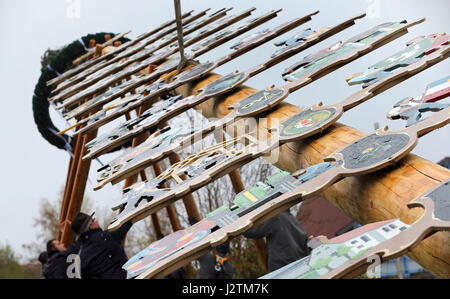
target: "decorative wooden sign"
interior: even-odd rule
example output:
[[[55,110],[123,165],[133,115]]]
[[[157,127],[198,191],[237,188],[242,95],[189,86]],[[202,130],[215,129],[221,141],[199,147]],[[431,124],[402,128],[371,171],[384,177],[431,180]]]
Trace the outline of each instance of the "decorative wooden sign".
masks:
[[[137,38],[133,40],[123,44],[117,47],[112,51],[106,54],[94,59],[89,60],[65,72],[60,76],[48,81],[47,86],[58,84],[67,79],[102,61],[112,57],[114,55],[141,41],[150,37],[160,31],[171,25],[175,24],[175,19],[173,20],[162,24],[157,28],[146,33],[141,34]],[[182,21],[185,25],[190,22],[187,20],[183,20],[191,15],[193,11],[186,12],[182,16]],[[174,25],[170,30],[176,31],[176,26]],[[202,12],[199,14],[205,14],[207,10],[206,10]],[[168,33],[166,29],[165,31],[166,35]]]
[[[410,64],[403,60],[401,67],[394,62],[386,67],[396,70],[391,72],[381,80],[371,84],[342,101],[330,106],[324,106],[318,105],[308,108],[284,121],[279,128],[273,128],[272,132],[278,131],[280,145],[285,143],[302,139],[322,131],[329,126],[337,121],[344,112],[368,100],[383,91],[394,86],[419,72],[424,70],[449,56],[449,45],[439,45],[428,55],[424,54],[429,51],[430,47],[423,48],[419,51],[414,50],[414,55],[411,54]],[[173,140],[173,143],[166,143],[166,147],[160,146],[151,150],[145,155],[141,155],[128,159],[113,172],[109,171],[109,166],[100,175],[99,180],[103,185],[113,181],[117,182],[119,178],[123,179],[134,174],[169,155],[175,151],[178,151],[216,130],[228,125],[240,118],[256,115],[274,106],[285,94],[283,90],[275,88],[258,92],[237,103],[235,111],[224,118],[209,125],[184,138]],[[111,135],[108,142],[98,146],[95,150],[89,150],[89,154],[84,158],[93,158],[122,144],[139,133],[140,127],[135,129],[123,130],[123,134]],[[148,122],[156,124],[161,122],[166,116],[156,117]],[[415,48],[414,44],[410,44],[408,48]],[[136,149],[136,153],[140,153],[140,149]],[[390,57],[397,57],[396,53]],[[149,126],[146,128],[154,128],[155,126]],[[417,61],[416,56],[421,58]]]
[[[426,36],[420,36],[407,43],[407,48],[385,59],[370,67],[367,71],[362,74],[356,74],[347,79],[350,85],[357,84],[364,84],[363,88],[378,81],[389,75],[398,68],[410,65],[421,59],[423,55],[429,55],[442,48],[449,45],[450,36],[444,33],[437,33]]]
[[[129,65],[128,60],[124,63],[120,62],[116,62],[117,66],[110,70],[111,73],[120,73],[117,77],[123,79],[153,64],[158,64],[171,55],[179,51],[178,44],[174,47],[167,42],[165,47],[160,46],[156,46],[146,53],[142,54],[137,53],[137,58],[133,60],[140,60],[139,62],[124,69],[124,67]],[[110,81],[106,81],[109,83],[97,84],[99,81],[109,77],[103,76],[95,76],[92,80],[86,81],[66,89],[61,93],[49,99],[49,101],[62,101],[71,97],[70,103],[77,100],[79,95],[74,95],[81,90],[89,89],[89,94],[85,91],[80,94],[84,97],[86,97],[107,87],[119,81],[118,79]],[[251,8],[236,16],[229,17],[226,22],[222,22],[219,26],[209,26],[209,31],[204,31],[195,38],[190,39],[185,42],[186,47],[195,43],[224,28],[233,24],[249,16],[255,8]],[[270,17],[274,17],[277,15],[272,13]],[[150,53],[154,53],[155,55],[149,57]],[[257,23],[258,25],[262,23]]]
[[[164,32],[150,39],[148,39],[135,46],[129,47],[113,58],[96,65],[72,77],[64,82],[51,92],[53,94],[57,94],[68,87],[83,81],[83,87],[86,87],[107,76],[113,74],[127,66],[145,59],[158,50],[163,48],[171,44],[177,40],[177,35],[175,30],[170,30],[168,33]],[[183,32],[187,35],[225,16],[230,9],[221,9],[221,10],[189,23],[184,26]],[[148,47],[146,46],[153,44],[152,46]]]
[[[259,39],[246,47],[235,51],[221,58],[214,62],[208,62],[197,65],[175,76],[173,81],[161,85],[161,80],[157,81],[153,84],[159,87],[154,89],[147,95],[142,97],[133,103],[110,112],[108,115],[103,111],[104,117],[94,122],[89,121],[88,125],[74,134],[83,134],[128,112],[150,101],[154,101],[158,97],[172,91],[178,87],[207,75],[217,67],[241,55],[263,43],[276,35],[274,34],[268,34],[263,36]],[[215,40],[218,45],[224,40],[228,40],[235,36],[239,35],[258,25],[258,23],[264,22],[271,18],[275,17],[277,12],[272,12],[250,22],[246,22],[246,26],[240,25],[238,30],[232,30],[229,35],[223,36],[221,40]],[[310,20],[311,16],[317,13],[316,12],[301,18],[298,18],[293,21],[283,25],[277,28],[276,32],[281,33],[286,31],[293,27]],[[222,94],[236,87],[239,83],[237,82],[231,87],[218,90],[217,85],[214,91],[214,95]],[[211,96],[211,90],[207,90],[201,96]],[[209,48],[216,44],[208,44]]]
[[[142,161],[145,161],[145,157],[150,156],[160,151],[160,148],[165,148],[171,147],[171,144],[176,144],[176,142],[184,137],[189,136],[197,130],[196,128],[185,128],[181,127],[175,128],[166,127],[149,136],[146,141],[141,144],[125,155],[123,155],[109,162],[108,164],[97,170],[100,174],[98,180],[100,182],[111,177],[114,174],[119,172],[125,167],[131,171],[132,168],[138,169],[136,173],[140,170]],[[172,151],[175,152],[175,147]]]
[[[355,20],[364,16],[364,14],[350,19],[332,28],[325,30],[321,30],[319,34],[310,34],[304,39],[303,43],[299,43],[294,47],[290,47],[289,51],[284,51],[278,55],[272,56],[269,60],[246,71],[242,72],[235,72],[221,78],[204,87],[198,95],[189,97],[181,101],[176,102],[171,105],[161,105],[160,109],[151,108],[153,113],[138,117],[138,119],[151,117],[151,120],[146,121],[146,129],[151,129],[177,115],[213,97],[230,92],[235,88],[243,83],[251,77],[269,68],[283,60],[331,35],[352,25]],[[279,35],[297,25],[317,12],[302,18],[297,18],[290,22],[285,23],[272,30],[265,30],[257,34],[252,35],[251,40],[246,40],[245,43],[240,43],[236,51],[229,54],[212,63],[201,64],[183,73],[178,77],[183,83],[176,82],[172,83],[177,87],[198,74],[209,72],[214,68],[236,57],[242,53],[254,48],[258,45]],[[126,134],[130,139],[143,132],[141,128],[135,130],[131,127],[127,125],[129,133],[125,131],[122,125],[118,128],[113,130],[109,133],[110,137],[106,139],[111,141],[103,144],[103,149],[96,147],[96,156],[108,148],[116,147],[124,142]],[[272,92],[264,92],[266,97]],[[253,96],[246,100],[253,101]],[[87,156],[92,157],[91,150]],[[106,140],[104,136],[99,138]]]
[[[273,198],[275,195],[285,191],[282,186],[296,180],[286,172],[280,172],[268,178],[265,182],[259,182],[253,187],[237,195],[233,201],[232,207],[223,206],[211,212],[203,219],[187,229],[175,232],[158,241],[155,242],[131,258],[123,267],[128,273],[128,278],[134,277],[140,274],[158,262],[191,244],[196,243],[211,233],[211,229],[219,227],[225,227],[239,217],[237,213],[231,212],[239,210],[241,215],[247,209],[251,209],[256,202],[263,201],[267,202],[267,199]],[[188,242],[183,241],[188,238]]]
[[[351,273],[364,271],[374,261],[373,257],[378,256],[381,263],[403,255],[420,243],[422,240],[436,232],[450,230],[450,201],[448,195],[450,191],[450,178],[409,203],[407,207],[424,207],[424,213],[416,222],[410,225],[403,223],[400,219],[390,220],[368,224],[344,234],[329,240],[324,237],[315,239],[314,248],[310,255],[264,276],[260,279],[302,279],[337,278],[348,277]]]
[[[66,120],[69,120],[73,118],[78,118],[85,115],[90,112],[91,112],[104,102],[108,104],[111,100],[107,101],[108,97],[112,96],[118,93],[122,94],[121,95],[113,98],[117,98],[124,95],[132,90],[136,88],[130,89],[128,88],[141,79],[138,77],[133,77],[129,80],[125,81],[117,85],[112,87],[105,92],[101,94],[96,96],[89,100],[79,105],[72,110],[66,109],[62,110],[63,115]],[[169,60],[168,63],[169,63],[174,60]]]
[[[162,248],[168,254],[155,260],[151,255],[147,259],[145,252],[137,254],[139,260],[142,265],[133,264],[131,268],[128,263],[123,266],[130,272],[135,267],[139,267],[138,278],[160,277],[194,259],[231,238],[241,233],[305,199],[318,194],[326,188],[341,179],[349,176],[366,174],[383,168],[396,162],[408,154],[415,146],[419,137],[450,122],[450,106],[421,121],[405,129],[399,131],[389,132],[384,128],[359,139],[336,152],[327,158],[326,162],[317,164],[297,174],[301,175],[296,179],[287,173],[279,180],[273,179],[266,190],[278,189],[269,195],[263,194],[261,200],[248,190],[242,193],[248,192],[252,204],[257,206],[246,213],[237,207],[223,207],[213,212],[215,217],[224,219],[216,222],[216,226],[205,233],[203,238],[181,248]],[[238,216],[236,211],[242,211]]]
[[[439,111],[449,106],[450,106],[450,103],[437,103],[437,101],[444,99],[450,96],[450,75],[444,78],[429,84],[425,92],[420,97],[414,98],[409,97],[395,104],[393,109],[386,116],[391,119],[403,119],[407,121],[406,127],[418,122],[422,117],[422,113]]]
[[[131,129],[134,132],[147,132],[146,126],[149,122],[151,123],[163,114],[164,114],[164,107],[171,105],[174,105],[182,100],[182,95],[172,97],[156,102],[153,106],[141,114],[140,117],[137,117],[123,123],[116,128],[113,132],[106,134],[101,135],[87,143],[86,146],[89,152],[94,152],[103,151],[106,145],[113,141],[117,144],[121,145],[125,143],[129,140],[128,136]]]
[[[319,74],[322,72],[353,59],[354,55],[362,55],[377,48],[386,43],[389,37],[395,36],[396,32],[402,31],[404,35],[407,31],[404,29],[422,22],[426,19],[420,19],[409,24],[405,21],[399,22],[392,22],[379,25],[350,39],[345,42],[340,41],[329,47],[304,57],[301,61],[292,65],[283,72],[283,78],[287,81],[296,82],[307,79],[313,74]]]

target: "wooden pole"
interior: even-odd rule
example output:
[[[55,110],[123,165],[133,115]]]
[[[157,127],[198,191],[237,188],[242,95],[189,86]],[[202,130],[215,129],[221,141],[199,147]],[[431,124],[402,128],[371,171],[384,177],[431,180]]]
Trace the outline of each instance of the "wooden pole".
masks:
[[[63,227],[61,232],[58,228],[56,239],[62,241],[64,233],[71,230],[68,228],[69,224],[65,221],[67,220],[71,221],[72,218],[68,219],[67,216],[70,208],[72,195],[74,191],[75,180],[77,176],[78,168],[80,164],[81,154],[83,147],[83,141],[84,136],[78,134],[73,141],[73,156],[70,163],[68,176],[66,180],[65,190],[61,206],[59,224],[65,223]],[[68,246],[70,241],[64,245]],[[78,122],[81,119],[77,119]]]
[[[421,208],[408,209],[406,204],[423,193],[450,177],[450,170],[415,155],[410,154],[393,166],[370,174],[346,178],[326,189],[321,195],[356,221],[363,224],[397,218],[407,223],[413,223],[422,213]],[[323,161],[325,157],[366,134],[352,127],[336,123],[323,132],[299,142],[289,143],[279,148],[279,159],[274,165],[283,170],[292,172]],[[429,237],[407,254],[410,257],[435,276],[441,278],[450,277],[450,232],[439,232]],[[210,99],[195,108],[207,118],[222,118],[231,111],[226,108],[247,96],[257,91],[249,87],[243,86],[231,95]],[[277,106],[270,112],[264,115],[267,120],[276,119],[280,122],[302,110],[298,107],[284,102]],[[195,83],[183,86],[177,89],[177,93],[187,96],[195,93],[200,88],[218,79],[220,75],[212,74],[207,78]],[[265,127],[259,125],[258,130],[262,133],[258,138],[262,139],[270,136]],[[229,131],[232,136],[234,128]]]
[[[59,224],[61,224],[65,221],[67,213],[68,206],[70,201],[71,194],[77,167],[79,158],[79,153],[81,150],[81,136],[77,135],[72,141],[73,155],[70,160],[69,166],[63,198],[61,206],[59,220]],[[59,231],[59,226],[56,237],[57,240],[61,240],[63,231]]]
[[[180,55],[180,62],[177,68],[177,72],[180,72],[183,68],[186,61],[186,59],[184,53],[184,41],[182,24],[182,20],[181,7],[180,0],[174,0],[174,6],[176,18],[177,33],[178,43]]]
[[[75,178],[72,189],[72,192],[65,219],[66,221],[61,241],[67,246],[72,242],[73,236],[72,232],[68,223],[70,221],[80,212],[82,204],[89,173],[91,163],[90,159],[84,161],[81,157],[83,157],[87,152],[85,145],[90,141],[95,138],[97,134],[97,130],[93,130],[93,131],[83,136],[83,140],[82,144],[81,153],[78,160],[78,164],[76,172]]]

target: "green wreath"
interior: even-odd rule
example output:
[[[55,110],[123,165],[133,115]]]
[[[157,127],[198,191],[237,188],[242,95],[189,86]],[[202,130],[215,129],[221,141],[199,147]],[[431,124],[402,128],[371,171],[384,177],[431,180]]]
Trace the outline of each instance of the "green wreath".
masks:
[[[60,50],[47,50],[43,58],[41,72],[38,82],[35,87],[32,105],[34,119],[38,129],[42,136],[51,144],[60,149],[71,150],[71,143],[72,137],[66,134],[60,135],[56,135],[60,130],[55,127],[50,117],[48,97],[55,86],[47,86],[46,82],[56,77],[72,67],[72,61],[79,57],[87,52],[87,47],[84,45],[88,45],[90,40],[93,39],[98,43],[105,43],[105,34],[109,34],[113,38],[115,34],[111,33],[102,32],[100,33],[86,35],[64,47]],[[123,37],[118,40],[124,43],[130,40]]]

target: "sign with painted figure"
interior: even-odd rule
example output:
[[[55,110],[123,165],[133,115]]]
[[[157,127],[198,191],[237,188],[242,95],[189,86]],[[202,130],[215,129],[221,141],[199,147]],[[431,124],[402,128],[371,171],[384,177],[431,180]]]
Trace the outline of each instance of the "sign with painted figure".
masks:
[[[90,112],[96,108],[98,103],[102,103],[105,99],[119,91],[124,89],[136,82],[137,78],[138,77],[134,77],[129,80],[124,82],[119,85],[112,87],[103,93],[94,97],[91,99],[73,109],[62,109],[63,116],[67,120],[74,118],[78,118]]]
[[[98,183],[104,185],[111,181],[120,181],[122,177],[127,177],[140,171],[145,167],[146,161],[149,157],[159,161],[167,156],[157,156],[161,147],[168,149],[171,143],[175,143],[176,140],[179,140],[191,134],[195,128],[186,128],[180,127],[171,129],[170,127],[167,127],[150,135],[144,142],[127,153],[116,158],[96,171],[100,173],[99,174],[97,179]],[[172,152],[177,151],[174,147]]]
[[[308,80],[330,68],[334,68],[338,65],[343,65],[353,60],[357,57],[362,56],[380,46],[399,33],[407,33],[407,28],[424,21],[424,18],[411,23],[405,21],[399,22],[392,22],[380,25],[370,30],[356,36],[345,42],[340,41],[315,53],[309,55],[299,62],[292,65],[283,71],[283,79],[287,81],[294,82],[301,80]]]
[[[406,126],[409,126],[421,120],[423,113],[430,112],[436,112],[450,106],[450,103],[438,103],[438,101],[448,98],[450,95],[450,76],[445,77],[430,84],[427,87],[424,93],[419,97],[414,98],[408,97],[395,104],[393,109],[388,112],[387,117],[390,119],[402,119],[407,121]]]
[[[378,256],[381,263],[406,253],[427,237],[438,231],[450,231],[450,203],[447,195],[450,194],[450,179],[439,184],[421,196],[409,203],[409,208],[418,207],[424,208],[423,214],[417,221],[410,225],[404,223],[399,219],[390,220],[368,224],[336,237],[329,240],[325,237],[317,238],[311,241],[313,250],[310,255],[259,278],[262,279],[316,279],[352,277],[351,273],[359,269],[368,269],[373,256]]]
[[[419,37],[409,42],[405,49],[371,66],[362,74],[357,74],[348,79],[348,85],[363,84],[363,88],[371,84],[373,84],[385,77],[389,75],[398,68],[408,66],[420,60],[425,56],[429,55],[435,51],[444,47],[448,46],[450,37],[444,33],[438,33],[427,36]]]
[[[103,151],[114,149],[108,146],[109,142],[115,140],[115,147],[121,146],[129,140],[128,135],[131,131],[135,134],[138,132],[148,132],[146,125],[149,123],[153,123],[153,120],[156,119],[163,114],[167,112],[167,107],[170,107],[182,99],[182,95],[179,95],[163,99],[157,102],[151,107],[138,116],[118,125],[107,133],[98,136],[86,144],[86,147],[89,153],[94,152],[98,152],[101,148]]]

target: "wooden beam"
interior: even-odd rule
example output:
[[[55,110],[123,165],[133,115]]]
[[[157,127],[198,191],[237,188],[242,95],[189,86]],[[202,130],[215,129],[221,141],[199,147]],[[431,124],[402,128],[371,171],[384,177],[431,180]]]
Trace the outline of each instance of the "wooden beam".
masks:
[[[60,225],[65,221],[72,191],[79,159],[79,155],[81,151],[81,144],[82,136],[80,135],[75,137],[72,141],[73,157],[71,157],[69,164],[68,174],[67,175],[63,198],[60,211],[59,222]],[[63,232],[58,227],[56,239],[61,241]]]
[[[67,209],[67,213],[65,218],[66,222],[62,236],[61,240],[66,246],[70,244],[73,240],[73,236],[72,232],[68,223],[80,212],[82,204],[89,173],[91,162],[90,158],[84,162],[81,158],[86,154],[87,150],[85,146],[88,142],[95,138],[97,134],[97,129],[92,131],[81,138],[83,139],[80,157],[79,156],[78,163],[76,173],[69,204]]]

